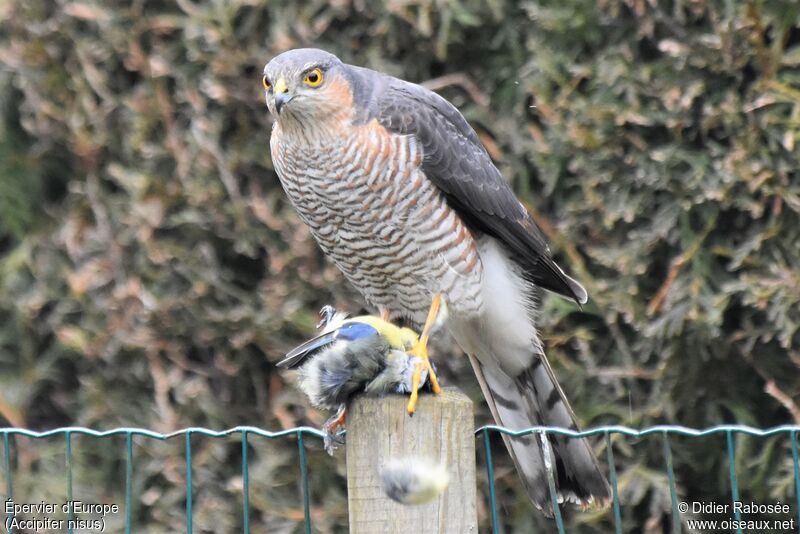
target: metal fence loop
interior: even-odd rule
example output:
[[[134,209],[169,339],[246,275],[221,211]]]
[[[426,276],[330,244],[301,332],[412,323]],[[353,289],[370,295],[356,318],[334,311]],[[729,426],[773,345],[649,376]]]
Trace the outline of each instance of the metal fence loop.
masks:
[[[670,436],[703,437],[713,435],[724,435],[726,439],[732,501],[739,501],[740,493],[736,464],[736,435],[744,435],[761,437],[787,435],[790,440],[798,521],[800,525],[800,453],[798,449],[799,425],[786,425],[765,429],[760,429],[742,425],[722,425],[705,429],[695,429],[672,425],[661,425],[637,430],[622,426],[605,426],[582,431],[540,426],[516,430],[493,425],[485,425],[475,431],[476,436],[482,437],[487,472],[491,527],[494,534],[500,533],[491,434],[496,433],[513,437],[521,437],[536,434],[541,443],[555,522],[559,534],[566,532],[559,501],[552,446],[550,436],[573,438],[604,436],[612,495],[613,516],[616,533],[622,532],[621,506],[612,440],[612,434],[636,438],[661,435],[663,455],[669,487],[672,528],[673,533],[681,532],[682,521],[679,510]],[[249,437],[255,435],[270,439],[296,437],[300,464],[300,489],[302,493],[304,530],[308,534],[312,533],[308,464],[305,437],[309,436],[322,440],[325,433],[310,427],[298,427],[275,432],[251,426],[239,426],[227,430],[217,431],[199,427],[191,427],[168,433],[160,433],[146,429],[125,427],[102,431],[81,427],[67,427],[41,432],[20,428],[1,428],[6,499],[13,499],[13,482],[12,445],[14,436],[23,436],[35,439],[63,436],[65,443],[65,469],[68,501],[73,501],[73,435],[96,437],[125,436],[125,499],[124,530],[126,534],[136,530],[133,526],[134,437],[139,436],[159,440],[167,440],[184,436],[186,479],[186,532],[192,534],[193,523],[192,434],[220,439],[241,433],[242,475],[242,524],[244,533],[250,533],[250,506]],[[735,519],[739,526],[740,512],[735,508]],[[67,516],[72,520],[73,512],[70,506]]]

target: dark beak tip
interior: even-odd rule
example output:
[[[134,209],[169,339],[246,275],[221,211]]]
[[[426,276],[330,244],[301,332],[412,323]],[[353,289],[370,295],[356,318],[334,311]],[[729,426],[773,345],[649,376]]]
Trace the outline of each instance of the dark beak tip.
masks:
[[[285,94],[276,94],[275,97],[275,107],[277,112],[280,113],[283,107],[290,99],[289,95]]]

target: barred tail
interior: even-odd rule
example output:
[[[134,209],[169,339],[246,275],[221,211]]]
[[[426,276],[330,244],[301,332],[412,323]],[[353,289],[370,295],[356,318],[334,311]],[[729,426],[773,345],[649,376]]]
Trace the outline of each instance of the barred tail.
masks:
[[[514,377],[509,376],[497,366],[484,366],[477,357],[469,357],[493,415],[498,425],[517,430],[533,426],[555,426],[574,430],[578,429],[574,415],[543,354],[535,356],[531,365]],[[610,499],[610,489],[605,477],[601,472],[594,454],[586,440],[547,434],[552,453],[551,458],[559,501],[570,502],[583,506],[606,506]],[[547,515],[552,517],[553,511],[548,486],[548,476],[545,467],[543,446],[539,436],[533,434],[522,437],[511,437],[504,434],[503,438],[529,496],[533,503]],[[499,354],[492,357],[480,358],[483,362],[503,361]]]

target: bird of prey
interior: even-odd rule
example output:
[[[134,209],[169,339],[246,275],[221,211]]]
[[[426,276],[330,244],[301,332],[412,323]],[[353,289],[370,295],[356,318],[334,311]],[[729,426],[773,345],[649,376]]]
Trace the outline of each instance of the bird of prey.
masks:
[[[469,358],[497,424],[516,429],[545,425],[577,429],[574,415],[548,363],[535,326],[535,289],[543,288],[581,304],[587,302],[587,291],[555,263],[543,235],[508,185],[465,118],[447,100],[422,87],[379,72],[343,63],[336,56],[318,49],[294,49],[276,56],[265,67],[262,78],[267,105],[274,119],[270,143],[272,162],[287,196],[327,256],[338,266],[348,280],[384,318],[403,318],[423,327],[420,341],[411,352],[424,360],[434,392],[440,391],[427,359],[427,338],[440,306],[447,309],[446,326]],[[551,436],[555,479],[560,499],[584,505],[607,504],[611,492],[587,440]],[[533,436],[514,438],[503,437],[532,502],[547,514],[552,514],[542,444]],[[409,412],[416,406],[411,398]]]
[[[344,423],[347,403],[353,395],[362,393],[368,396],[381,396],[391,393],[412,394],[412,377],[419,367],[421,374],[416,391],[427,382],[427,371],[420,366],[421,359],[407,353],[419,340],[418,334],[409,328],[402,328],[375,316],[363,316],[347,318],[346,314],[338,313],[330,306],[325,306],[321,311],[322,320],[319,326],[323,329],[321,334],[293,349],[276,365],[281,368],[298,369],[299,386],[314,406],[338,412],[324,424],[325,449],[332,454],[338,440],[338,431]]]

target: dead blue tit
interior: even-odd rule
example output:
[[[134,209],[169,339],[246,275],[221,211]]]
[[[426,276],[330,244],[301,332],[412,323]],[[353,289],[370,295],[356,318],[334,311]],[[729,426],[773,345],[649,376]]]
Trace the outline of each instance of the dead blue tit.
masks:
[[[291,369],[298,368],[298,384],[314,406],[337,411],[337,415],[327,421],[323,427],[330,440],[326,439],[326,451],[331,452],[341,427],[344,423],[346,405],[350,398],[361,393],[370,396],[381,396],[391,393],[407,394],[411,392],[412,375],[420,359],[405,352],[417,344],[419,335],[409,328],[399,327],[376,316],[367,315],[349,318],[327,306],[321,310],[323,333],[294,349],[276,366]],[[423,372],[419,387],[427,384],[427,372]]]
[[[384,493],[393,500],[399,503],[407,505],[415,505],[428,503],[442,494],[445,490],[449,482],[449,476],[444,464],[436,462],[426,458],[409,457],[391,459],[380,471]]]

